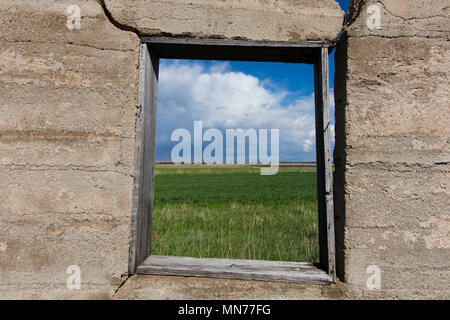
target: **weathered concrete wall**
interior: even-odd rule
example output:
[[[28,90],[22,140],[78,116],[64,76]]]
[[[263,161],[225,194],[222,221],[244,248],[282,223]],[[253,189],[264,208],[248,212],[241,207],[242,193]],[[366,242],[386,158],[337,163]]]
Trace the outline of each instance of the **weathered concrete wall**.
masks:
[[[106,0],[104,2],[113,19],[122,25],[131,28],[140,34],[151,35],[162,35],[196,37],[281,41],[323,40],[334,40],[340,32],[345,14],[334,0],[229,0],[223,1],[195,0]]]
[[[254,40],[330,40],[338,37],[344,14],[333,0],[308,1],[140,1],[50,0],[28,1],[0,0],[0,283],[0,298],[51,298],[110,297],[123,281],[127,272],[133,185],[139,50],[139,35],[160,35],[233,38],[244,38]],[[75,264],[81,268],[82,290],[68,290],[66,268]],[[66,26],[68,5],[78,5],[81,9],[81,29],[69,30]]]
[[[352,1],[349,23],[337,47],[335,88],[336,108],[336,176],[335,189],[337,222],[339,275],[350,286],[362,289],[362,294],[390,297],[450,297],[450,217],[449,213],[450,161],[450,107],[449,102],[450,60],[450,3],[445,0],[427,1],[395,0],[369,1]],[[370,265],[377,265],[381,270],[382,290],[370,293],[365,290],[367,277],[366,268]],[[370,30],[367,25],[368,9],[373,3],[380,8],[381,29]]]
[[[128,247],[134,163],[135,121],[138,73],[139,39],[134,33],[119,30],[109,22],[100,5],[95,1],[50,0],[26,1],[0,0],[0,274],[0,298],[109,297],[121,282],[121,275],[127,271]],[[77,264],[81,269],[82,290],[68,290],[66,284],[66,267]],[[66,26],[66,7],[77,3],[81,8],[81,29],[71,31]]]
[[[237,280],[206,278],[178,277],[179,276],[149,276],[135,275],[127,280],[114,297],[116,299],[165,299],[191,299],[206,300],[210,299],[255,300],[265,300],[269,299],[282,300],[309,300],[313,299],[320,300],[341,299],[346,298],[349,291],[342,283],[330,286],[289,283]]]
[[[127,271],[133,179],[139,50],[139,35],[159,35],[281,41],[290,40],[333,40],[339,33],[343,14],[333,0],[265,1],[260,0],[232,1],[182,1],[50,0],[26,1],[0,0],[0,298],[108,298],[121,283]],[[170,277],[131,277],[117,294],[117,298],[268,298],[291,299],[311,298],[414,297],[449,298],[449,151],[449,11],[448,0],[357,0],[352,3],[349,22],[339,43],[336,55],[336,168],[335,185],[338,263],[340,276],[345,282],[330,286],[309,286],[292,284]],[[382,273],[382,290],[367,291],[367,265],[378,265]],[[73,3],[81,7],[81,30],[69,30],[66,26],[66,8]],[[75,264],[81,268],[82,290],[68,290],[66,268]],[[381,30],[369,30],[366,25],[368,4],[380,5]]]

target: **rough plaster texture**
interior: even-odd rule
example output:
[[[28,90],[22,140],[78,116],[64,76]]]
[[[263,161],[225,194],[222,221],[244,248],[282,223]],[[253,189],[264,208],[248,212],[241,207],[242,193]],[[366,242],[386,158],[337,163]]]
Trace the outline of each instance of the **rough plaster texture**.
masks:
[[[321,300],[342,298],[346,296],[347,292],[342,284],[330,286],[298,284],[290,283],[236,280],[205,278],[197,278],[166,276],[148,276],[136,275],[129,278],[113,298],[118,299],[196,299],[200,300],[215,299],[230,299],[253,300],[261,299],[292,300],[321,299]]]
[[[366,267],[372,264],[381,268],[382,282],[381,295],[399,297],[450,297],[450,217],[449,213],[450,161],[450,111],[449,105],[450,55],[450,3],[444,0],[438,1],[383,0],[379,1],[353,1],[347,26],[337,46],[335,88],[336,110],[336,141],[335,156],[336,164],[335,197],[337,230],[338,272],[347,285],[364,288],[367,278]],[[379,5],[381,16],[381,30],[367,29],[368,6]]]
[[[332,1],[170,1],[60,0],[18,1],[0,0],[0,298],[110,298],[126,277],[127,267],[134,161],[139,35],[235,38],[257,40],[333,40],[340,31],[342,13]],[[389,0],[379,1],[352,1],[349,21],[339,42],[336,55],[336,168],[335,183],[338,265],[342,282],[328,286],[178,277],[134,276],[128,279],[113,297],[121,299],[204,299],[215,298],[266,299],[407,298],[449,298],[449,143],[449,1]],[[75,3],[81,6],[82,29],[70,31],[66,27],[66,7]],[[382,270],[382,290],[368,291],[366,267],[371,264],[377,264]],[[366,25],[368,4],[379,3],[382,15],[382,30],[369,30]],[[82,290],[68,290],[66,268],[74,264],[81,267]]]
[[[164,35],[203,38],[201,37],[258,40],[269,40],[273,41],[334,40],[340,32],[344,18],[344,13],[335,0],[228,0],[224,1],[196,0],[105,0],[104,2],[113,19],[122,25],[132,29],[142,35]]]
[[[0,274],[0,298],[108,298],[122,282],[122,274],[127,271],[128,244],[134,164],[135,122],[138,74],[139,38],[133,33],[117,29],[106,17],[100,4],[93,0],[83,1],[10,1],[0,0]],[[81,29],[71,31],[66,26],[66,8],[75,2],[81,7]],[[81,269],[82,290],[68,290],[66,284],[66,267],[77,264]]]
[[[139,35],[164,35],[278,40],[328,40],[337,38],[343,19],[343,13],[332,0],[294,2],[290,1],[193,1],[140,1],[50,0],[28,1],[0,0],[0,273],[0,298],[110,298],[126,277],[129,245],[132,190],[133,185],[139,54]],[[66,26],[67,6],[75,4],[81,7],[81,30],[69,30]],[[67,266],[80,266],[82,285],[81,290],[67,290]]]

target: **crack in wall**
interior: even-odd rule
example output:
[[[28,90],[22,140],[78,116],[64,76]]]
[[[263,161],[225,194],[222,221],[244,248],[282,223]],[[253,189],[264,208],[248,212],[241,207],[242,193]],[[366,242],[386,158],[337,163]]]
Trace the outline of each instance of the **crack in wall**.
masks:
[[[172,37],[175,38],[198,38],[198,36],[190,32],[184,32],[180,34],[176,34],[169,32],[165,32],[159,29],[150,29],[143,27],[142,30],[134,26],[127,25],[120,22],[114,17],[107,7],[105,0],[96,0],[102,8],[107,19],[117,28],[121,30],[135,33],[139,38],[143,38],[145,36]],[[225,39],[228,37],[221,35],[210,34],[208,35],[203,35],[199,38],[218,39]],[[332,47],[334,46],[339,38],[339,36],[345,28],[342,27],[337,36],[329,41]],[[236,36],[229,39],[236,40],[249,40],[244,37]],[[156,20],[154,21],[161,19],[158,17],[154,17],[146,16],[145,19]],[[189,21],[192,19],[185,19],[177,18],[177,20],[182,21]],[[343,20],[343,27],[345,23],[345,19]],[[141,18],[137,21],[144,19],[145,18]],[[162,18],[167,18],[169,17],[160,17]],[[314,29],[321,31],[315,28]]]
[[[121,30],[132,32],[134,33],[141,38],[142,36],[141,32],[136,28],[131,26],[126,25],[119,22],[112,16],[111,12],[107,9],[106,5],[105,0],[96,0],[100,5],[109,21],[116,27]]]
[[[357,38],[362,38],[360,39],[367,38],[375,38],[394,39],[401,39],[405,38],[412,39],[416,38],[419,39],[446,39],[449,37],[443,36],[432,36],[408,35],[394,35],[390,36],[386,35],[380,35],[373,34],[369,35],[358,35]]]
[[[118,292],[126,283],[132,276],[133,275],[129,275],[128,272],[123,274],[120,276],[125,277],[125,278],[117,288],[117,290],[116,288],[114,292],[112,296],[113,299]]]
[[[405,18],[405,17],[395,14],[391,11],[387,9],[385,4],[380,0],[376,3],[379,3],[384,9],[384,10],[392,16],[400,19],[406,22],[408,21],[417,20],[429,19],[436,18],[440,17],[449,19],[450,18],[443,15],[436,15],[420,17]]]
[[[63,42],[47,41],[38,41],[26,39],[26,40],[22,39],[18,39],[10,40],[2,38],[0,38],[0,41],[15,43],[31,43],[35,44],[52,45],[58,46],[61,45],[68,45],[73,46],[90,48],[99,50],[104,51],[128,52],[132,52],[135,50],[129,49],[123,50],[125,49],[110,48],[100,47],[92,45],[75,43],[72,41]]]
[[[345,23],[346,26],[349,26],[354,23],[353,22],[357,20],[361,13],[362,9],[362,8],[364,5],[365,4],[364,1],[356,0],[351,0],[348,11]],[[343,31],[342,29],[341,33]]]
[[[107,169],[99,167],[90,166],[70,165],[72,164],[62,166],[58,165],[52,165],[44,164],[40,165],[22,164],[9,164],[0,166],[1,169],[6,170],[32,171],[81,171],[85,172],[106,173],[114,173],[122,175],[126,177],[134,178],[134,175],[125,172],[114,170]]]

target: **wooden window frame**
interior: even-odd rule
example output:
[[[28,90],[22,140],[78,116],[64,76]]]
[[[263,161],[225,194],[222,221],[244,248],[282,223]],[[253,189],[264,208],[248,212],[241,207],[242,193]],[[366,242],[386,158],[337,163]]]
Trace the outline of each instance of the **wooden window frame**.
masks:
[[[151,37],[142,39],[140,61],[139,90],[139,105],[136,128],[135,177],[134,181],[130,247],[129,254],[129,274],[143,274],[190,276],[200,276],[237,279],[296,282],[327,284],[336,280],[335,265],[335,246],[330,125],[329,80],[328,56],[332,47],[331,43],[310,41],[304,42],[280,42],[181,38]],[[320,263],[316,265],[309,263],[222,259],[210,259],[162,256],[151,256],[152,221],[154,192],[154,175],[159,62],[159,58],[176,59],[227,60],[282,62],[292,62],[314,64],[316,148],[319,228]]]

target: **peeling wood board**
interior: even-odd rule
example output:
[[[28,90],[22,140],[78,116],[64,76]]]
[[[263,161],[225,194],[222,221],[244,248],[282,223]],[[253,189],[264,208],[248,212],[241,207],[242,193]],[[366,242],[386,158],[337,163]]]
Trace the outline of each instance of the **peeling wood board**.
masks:
[[[167,38],[166,37],[143,37],[142,42],[147,44],[156,55],[161,58],[176,59],[226,60],[259,61],[304,63],[313,64],[322,47],[329,47],[332,43],[327,43],[315,41],[295,42],[252,41],[244,40],[214,39]]]
[[[269,281],[291,282],[317,284],[329,284],[331,281],[327,273],[310,263],[284,262],[272,261],[229,259],[199,258],[164,256],[158,256],[154,255],[147,258],[137,269],[138,274],[151,275],[166,275],[220,278]]]
[[[323,47],[314,67],[315,79],[315,110],[316,132],[317,183],[318,195],[319,231],[320,261],[322,267],[331,277],[334,281],[336,280],[335,269],[335,241],[332,178],[332,158],[331,143],[330,120],[329,85],[329,81],[328,48]]]
[[[149,51],[146,45],[141,45],[141,52],[139,95],[138,99],[139,107],[136,125],[135,177],[133,190],[132,207],[131,236],[130,244],[128,270],[129,274],[135,274],[137,266],[141,263],[150,255],[151,249],[152,225],[152,217],[154,194],[154,174],[156,131],[157,98],[159,59],[155,57],[153,53]]]

